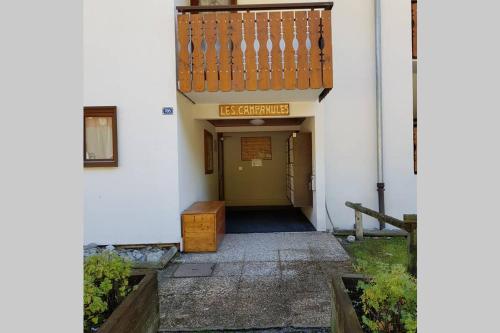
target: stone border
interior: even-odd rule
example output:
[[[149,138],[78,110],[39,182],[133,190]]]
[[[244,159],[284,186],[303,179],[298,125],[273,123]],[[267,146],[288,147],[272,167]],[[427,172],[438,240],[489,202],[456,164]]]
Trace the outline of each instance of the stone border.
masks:
[[[177,247],[173,246],[164,254],[162,256],[158,262],[139,262],[133,261],[132,264],[132,268],[135,269],[161,269],[165,267],[171,259],[175,256],[177,252]]]

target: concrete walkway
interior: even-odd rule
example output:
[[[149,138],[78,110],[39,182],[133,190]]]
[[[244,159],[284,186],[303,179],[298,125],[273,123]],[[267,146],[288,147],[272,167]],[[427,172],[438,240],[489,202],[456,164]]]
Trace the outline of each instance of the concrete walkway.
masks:
[[[331,307],[331,291],[330,281],[333,275],[351,271],[349,257],[335,237],[330,234],[317,232],[299,232],[293,233],[247,234],[227,234],[217,253],[195,254],[182,254],[159,273],[160,321],[160,331],[227,330],[260,330],[282,328],[308,329],[312,332],[330,327]],[[191,268],[193,272],[181,277],[183,271],[190,272]]]

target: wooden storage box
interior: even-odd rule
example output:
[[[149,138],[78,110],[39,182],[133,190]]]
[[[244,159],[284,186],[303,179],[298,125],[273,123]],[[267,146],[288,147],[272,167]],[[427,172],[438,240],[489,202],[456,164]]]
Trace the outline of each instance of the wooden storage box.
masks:
[[[225,206],[224,201],[210,201],[206,202],[196,202],[188,208],[182,213],[182,226],[183,252],[216,252],[218,247],[224,236],[225,232]]]

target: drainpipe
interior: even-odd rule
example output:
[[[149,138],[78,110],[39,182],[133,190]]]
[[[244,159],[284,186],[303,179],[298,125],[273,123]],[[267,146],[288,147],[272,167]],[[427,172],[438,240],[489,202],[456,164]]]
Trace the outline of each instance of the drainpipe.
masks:
[[[378,198],[379,212],[385,214],[384,190],[383,153],[382,106],[382,83],[381,60],[381,7],[380,0],[375,0],[375,48],[376,70],[376,97],[377,131],[377,186]],[[379,220],[380,231],[385,228],[385,221]]]

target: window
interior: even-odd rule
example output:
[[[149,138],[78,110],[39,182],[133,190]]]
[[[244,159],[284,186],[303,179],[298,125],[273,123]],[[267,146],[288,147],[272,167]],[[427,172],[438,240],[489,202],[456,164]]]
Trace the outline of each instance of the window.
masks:
[[[93,107],[84,107],[84,146],[83,155],[85,167],[118,167],[117,133],[116,116],[116,106],[95,106]]]
[[[411,1],[412,29],[412,59],[417,59],[417,0],[413,0]]]
[[[190,3],[191,6],[196,6],[203,5],[201,6],[216,5],[235,5],[237,4],[237,0],[191,0]]]

